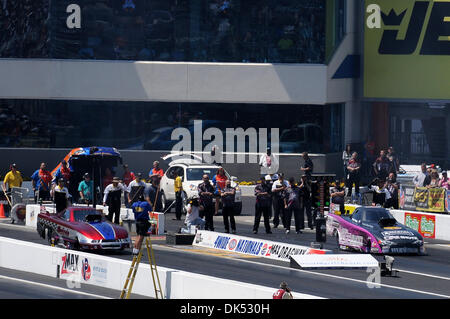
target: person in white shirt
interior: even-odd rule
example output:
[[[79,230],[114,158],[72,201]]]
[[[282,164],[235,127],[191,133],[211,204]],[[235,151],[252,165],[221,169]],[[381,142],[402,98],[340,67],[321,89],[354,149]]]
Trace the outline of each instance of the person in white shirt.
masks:
[[[428,177],[427,168],[425,163],[422,163],[421,166],[421,172],[415,175],[413,179],[413,182],[416,187],[424,187],[428,185],[430,183],[427,183],[428,179],[429,179]]]
[[[51,194],[55,204],[56,212],[60,217],[64,213],[68,206],[68,202],[71,195],[70,195],[68,190],[65,186],[64,184],[65,182],[63,178],[58,179],[58,185],[57,185],[52,189]]]
[[[189,201],[188,205],[186,205],[186,214],[185,223],[189,231],[191,227],[191,226],[194,225],[200,226],[198,227],[202,230],[205,224],[205,220],[199,217],[199,212],[202,207],[199,203],[199,199],[198,195],[193,195]]]
[[[284,214],[284,193],[285,189],[289,187],[289,183],[284,179],[284,174],[280,173],[277,180],[272,184],[272,201],[274,213],[273,222],[273,228],[277,228],[281,219],[281,221],[285,229]]]
[[[267,154],[262,154],[259,161],[260,168],[260,174],[264,177],[269,174],[269,175],[277,173],[279,167],[279,163],[277,157],[273,154],[271,153],[271,149],[272,148],[268,147],[266,153]]]
[[[105,188],[104,192],[103,205],[108,207],[108,212],[107,219],[112,222],[113,214],[114,216],[114,223],[119,224],[120,211],[121,205],[121,200],[122,192],[126,192],[126,188],[120,183],[120,179],[118,177],[114,177],[112,183]]]

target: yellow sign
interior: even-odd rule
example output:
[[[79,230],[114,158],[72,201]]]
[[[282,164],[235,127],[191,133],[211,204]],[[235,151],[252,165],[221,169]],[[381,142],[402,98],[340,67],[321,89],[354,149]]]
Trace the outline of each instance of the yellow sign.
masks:
[[[366,7],[364,57],[364,96],[368,98],[438,99],[443,100],[450,98],[450,0],[431,0],[427,1],[411,0],[365,0]]]
[[[425,210],[425,211],[434,212],[444,212],[445,210],[445,198],[446,192],[444,188],[431,188],[427,191],[429,191],[428,200],[428,206]]]

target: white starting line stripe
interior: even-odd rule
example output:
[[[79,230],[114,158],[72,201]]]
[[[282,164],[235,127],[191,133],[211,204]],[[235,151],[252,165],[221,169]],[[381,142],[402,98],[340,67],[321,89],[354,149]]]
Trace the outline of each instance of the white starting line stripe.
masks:
[[[64,288],[59,287],[46,284],[39,283],[22,279],[15,278],[6,276],[0,275],[0,279],[4,279],[8,280],[21,282],[24,283],[43,287],[62,291],[72,293],[88,296],[96,298],[105,299],[111,299],[113,298],[92,294],[72,289]]]

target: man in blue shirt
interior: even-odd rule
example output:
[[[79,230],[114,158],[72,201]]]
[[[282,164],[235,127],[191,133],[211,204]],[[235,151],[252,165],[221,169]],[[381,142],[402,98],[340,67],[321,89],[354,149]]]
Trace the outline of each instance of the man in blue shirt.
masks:
[[[88,204],[93,202],[93,192],[94,194],[93,186],[93,182],[90,177],[89,173],[85,173],[84,176],[84,181],[80,182],[78,189],[78,190],[80,194],[80,202]]]
[[[142,244],[144,237],[147,237],[150,226],[150,221],[149,215],[152,211],[152,206],[145,200],[143,196],[140,196],[137,202],[133,203],[132,208],[134,215],[136,223],[136,230],[138,237],[135,243],[133,250],[133,254],[135,255],[139,254],[140,248]]]

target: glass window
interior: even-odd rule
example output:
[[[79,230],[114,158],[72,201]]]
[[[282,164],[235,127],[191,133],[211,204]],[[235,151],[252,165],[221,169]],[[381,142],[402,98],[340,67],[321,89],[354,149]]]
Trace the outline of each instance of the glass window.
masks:
[[[299,153],[306,151],[313,153],[330,152],[330,142],[343,140],[342,126],[332,121],[340,121],[342,116],[331,117],[329,112],[330,106],[305,105],[194,103],[82,101],[50,100],[0,100],[0,147],[17,147],[70,148],[93,145],[109,146],[121,149],[152,150],[172,150],[181,140],[172,140],[172,132],[177,128],[185,128],[189,132],[191,148],[193,151],[195,131],[194,121],[201,120],[200,135],[202,139],[201,147],[203,151],[212,142],[203,135],[207,128],[217,128],[222,136],[214,137],[223,144],[218,146],[223,151],[236,151],[240,142],[236,137],[233,147],[227,143],[227,127],[235,131],[240,128],[246,133],[254,131],[259,144],[259,135],[263,129],[267,129],[267,140],[262,142],[272,143],[271,128],[279,128],[279,151],[285,153]],[[246,138],[244,148],[249,152],[249,138]],[[330,129],[338,126],[341,129]]]
[[[353,214],[352,216],[352,220],[357,223],[360,223],[361,222],[362,214],[360,210],[356,210]]]
[[[369,210],[366,210],[364,216],[364,221],[367,222],[378,222],[380,219],[385,218],[393,218],[393,217],[387,210],[383,209],[373,209]]]
[[[175,178],[174,173],[176,172],[178,176],[181,176],[183,180],[184,173],[184,169],[182,167],[176,166],[172,166],[174,167],[170,167],[166,174],[169,179],[173,179]]]
[[[68,209],[67,208],[64,215],[64,219],[68,221],[70,220],[70,210]]]
[[[81,222],[85,222],[88,215],[101,216],[100,212],[99,212],[95,210],[74,210],[73,212],[75,221]]]
[[[187,180],[192,181],[198,181],[202,180],[203,175],[207,175],[211,178],[216,174],[216,170],[209,168],[189,168],[185,171],[187,171]]]
[[[34,58],[89,59],[104,59],[170,61],[286,63],[324,63],[325,49],[326,0],[161,0],[25,0],[21,1],[3,0],[0,4],[0,25],[5,32],[0,33],[0,57]],[[80,28],[67,28],[67,7],[71,4],[78,4],[80,8]]]

